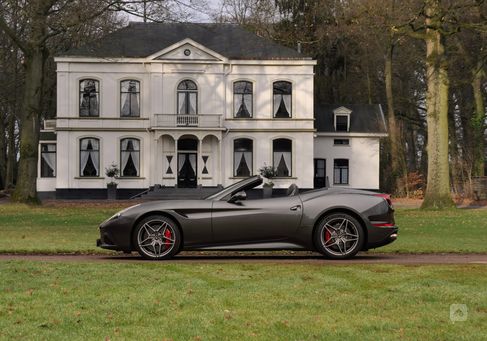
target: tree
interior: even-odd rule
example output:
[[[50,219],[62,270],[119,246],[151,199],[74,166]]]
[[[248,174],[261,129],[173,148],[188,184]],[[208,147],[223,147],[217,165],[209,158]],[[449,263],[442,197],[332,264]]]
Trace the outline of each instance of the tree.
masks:
[[[147,1],[99,0],[32,0],[23,2],[19,7],[16,1],[6,1],[0,4],[0,31],[4,32],[18,48],[22,54],[25,78],[21,109],[18,114],[20,129],[20,156],[16,189],[11,199],[21,202],[38,202],[36,188],[38,149],[40,126],[40,118],[44,107],[43,98],[45,91],[43,86],[46,80],[46,62],[50,55],[49,44],[55,37],[70,32],[74,32],[106,13],[124,11],[133,15],[140,15],[141,3],[147,3],[163,5],[169,2],[160,0]],[[12,25],[20,17],[27,25],[25,34],[20,35]],[[165,13],[153,13],[160,18],[166,17]],[[21,7],[22,12],[16,13],[13,9]],[[178,5],[184,3],[177,0]]]
[[[426,45],[426,76],[428,84],[426,102],[427,109],[428,141],[427,147],[428,153],[428,165],[427,186],[422,208],[444,208],[453,206],[450,190],[450,185],[448,151],[448,109],[449,91],[448,62],[445,50],[444,14],[440,5],[440,0],[424,0],[425,31],[423,38]]]

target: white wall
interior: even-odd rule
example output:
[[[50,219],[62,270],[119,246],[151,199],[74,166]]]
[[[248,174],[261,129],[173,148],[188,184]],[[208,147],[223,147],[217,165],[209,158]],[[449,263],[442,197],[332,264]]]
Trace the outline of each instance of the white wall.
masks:
[[[335,185],[338,186],[346,186],[351,188],[370,189],[379,189],[379,162],[380,158],[379,137],[329,137],[317,136],[314,140],[314,158],[326,159],[326,174],[329,180],[330,186],[334,186],[333,181],[333,173],[334,159],[349,159],[349,185]],[[350,146],[342,145],[334,146],[334,139],[349,138],[350,142]]]
[[[303,188],[313,188],[313,134],[308,132],[298,133],[287,133],[256,132],[250,133],[229,133],[224,139],[224,146],[223,163],[224,165],[223,174],[225,181],[224,186],[242,180],[233,176],[233,140],[239,138],[249,138],[253,140],[253,174],[259,174],[259,169],[265,165],[271,166],[273,162],[273,155],[272,144],[274,139],[279,138],[286,138],[292,140],[292,176],[288,178],[279,178],[273,179],[276,188],[285,188],[294,183]]]
[[[142,188],[149,187],[150,183],[149,177],[151,166],[150,158],[151,152],[151,141],[147,132],[131,132],[129,133],[105,131],[107,132],[98,132],[61,131],[57,133],[57,177],[56,188],[106,188],[106,184],[110,182],[110,178],[105,177],[105,168],[109,167],[113,162],[120,166],[120,139],[128,137],[138,138],[140,141],[140,178],[119,178],[114,181],[119,182],[119,188]],[[84,178],[80,177],[80,144],[79,140],[84,137],[94,137],[100,139],[100,178]]]
[[[177,86],[181,80],[188,79],[195,81],[198,87],[198,114],[220,114],[224,119],[222,129],[214,135],[222,136],[221,169],[218,154],[218,140],[214,138],[204,141],[201,155],[210,155],[209,175],[200,174],[198,183],[205,186],[226,185],[238,180],[233,178],[233,138],[247,136],[254,138],[254,174],[265,164],[272,165],[272,139],[282,137],[293,139],[293,176],[288,179],[278,179],[274,181],[277,187],[288,187],[292,182],[303,188],[312,188],[313,181],[313,63],[294,61],[211,61],[207,62],[191,61],[180,63],[167,60],[126,60],[120,61],[73,59],[68,60],[57,60],[57,179],[38,179],[38,190],[45,191],[66,188],[105,188],[110,179],[104,177],[104,171],[113,161],[120,166],[120,139],[124,137],[135,137],[141,140],[141,164],[140,179],[118,179],[119,188],[141,188],[160,183],[173,186],[176,182],[177,171],[175,155],[173,159],[173,177],[163,174],[167,167],[164,151],[170,153],[174,147],[160,139],[161,131],[151,131],[152,118],[154,114],[177,114],[176,99]],[[96,137],[100,139],[100,179],[88,179],[79,177],[79,139],[83,137]],[[79,81],[85,77],[99,80],[100,102],[100,118],[79,118]],[[120,119],[120,81],[125,79],[136,79],[140,81],[141,95],[141,118]],[[253,118],[248,120],[233,119],[233,81],[248,80],[253,82]],[[272,84],[279,79],[292,82],[292,119],[274,119]],[[211,133],[196,128],[185,133],[201,136]],[[180,133],[176,127],[167,134]],[[200,173],[202,169],[201,157],[198,161]]]

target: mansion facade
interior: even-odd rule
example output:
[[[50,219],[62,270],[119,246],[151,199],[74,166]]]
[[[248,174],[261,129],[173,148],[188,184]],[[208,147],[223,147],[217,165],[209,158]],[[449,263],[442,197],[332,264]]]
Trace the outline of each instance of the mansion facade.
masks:
[[[313,81],[315,61],[295,51],[259,37],[235,25],[223,24],[186,24],[133,23],[107,36],[92,44],[73,50],[55,58],[57,66],[57,118],[44,122],[39,149],[38,191],[42,196],[71,197],[101,196],[110,180],[104,170],[114,164],[119,168],[118,187],[129,196],[155,185],[174,187],[206,187],[225,186],[257,173],[262,166],[274,166],[276,170],[275,187],[282,188],[294,183],[303,188],[330,186],[348,186],[356,188],[379,189],[379,138],[387,135],[381,106],[319,105],[314,104]]]

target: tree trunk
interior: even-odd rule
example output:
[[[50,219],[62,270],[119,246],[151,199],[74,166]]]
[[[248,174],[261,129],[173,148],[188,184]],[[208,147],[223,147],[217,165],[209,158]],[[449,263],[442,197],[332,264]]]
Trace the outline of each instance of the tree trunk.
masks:
[[[387,103],[388,121],[389,136],[391,152],[391,167],[392,165],[391,182],[394,187],[394,191],[399,194],[408,196],[407,183],[407,172],[404,154],[404,150],[401,138],[401,133],[395,115],[392,75],[392,66],[394,45],[391,43],[387,51],[385,58],[385,82]]]
[[[427,108],[427,124],[428,140],[427,144],[428,160],[427,186],[423,203],[421,208],[445,208],[454,206],[450,190],[449,164],[448,159],[448,104],[449,82],[443,35],[439,30],[442,23],[441,14],[439,8],[439,0],[425,0],[426,24],[427,27],[424,39],[426,44],[426,48],[427,96],[426,100]]]
[[[42,102],[42,88],[45,59],[45,54],[42,48],[34,48],[29,55],[26,56],[25,87],[22,110],[20,117],[21,124],[20,135],[20,157],[18,171],[16,188],[12,197],[13,201],[38,203],[36,187],[38,156],[39,131],[40,127],[40,114]]]
[[[485,108],[485,103],[482,90],[482,82],[485,75],[480,61],[473,73],[472,88],[474,96],[474,113],[471,121],[473,140],[473,153],[472,176],[484,176],[485,146],[485,135],[484,137],[486,115]]]
[[[6,139],[2,138],[0,138],[0,189],[2,189],[6,188],[6,145],[5,143]],[[5,116],[6,118],[5,111],[4,112],[0,114],[0,133],[2,133],[4,137],[5,135],[6,130],[5,121]]]
[[[16,152],[17,152],[15,144],[15,129],[16,117],[13,112],[9,115],[7,131],[8,135],[8,144],[7,148],[8,152],[7,156],[6,173],[6,179],[5,188],[9,189],[14,187],[14,183],[16,163]]]

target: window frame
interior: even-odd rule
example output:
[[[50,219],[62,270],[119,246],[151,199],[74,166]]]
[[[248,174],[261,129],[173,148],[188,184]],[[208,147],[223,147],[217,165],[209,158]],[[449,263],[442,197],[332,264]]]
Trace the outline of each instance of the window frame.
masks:
[[[342,147],[342,146],[346,147],[350,146],[350,139],[346,138],[337,138],[333,140],[333,144],[334,146],[338,146]],[[347,141],[347,143],[335,143],[338,141]]]
[[[232,108],[233,114],[233,118],[238,119],[250,119],[254,118],[254,82],[247,80],[243,79],[241,80],[235,80],[232,85],[233,97],[233,104]],[[236,93],[235,90],[235,85],[238,83],[246,83],[250,84],[251,88],[250,97],[251,95],[251,106],[249,111],[250,115],[250,117],[238,117],[236,116],[237,112],[235,112],[235,108],[236,96],[239,95],[243,97],[245,95],[250,95],[247,93]]]
[[[283,137],[277,137],[279,138],[274,138],[272,141],[272,165],[276,171],[277,173],[277,168],[275,165],[275,150],[274,143],[279,140],[285,140],[290,142],[290,164],[288,168],[289,172],[289,176],[276,176],[276,178],[292,178],[294,173],[293,172],[293,140],[289,138]]]
[[[40,145],[40,161],[39,168],[40,166],[39,173],[39,177],[42,178],[47,178],[49,179],[56,178],[57,174],[57,143],[41,142]],[[51,153],[55,154],[54,165],[54,169],[53,176],[43,176],[42,173],[42,165],[43,159],[41,155],[45,153]],[[56,150],[52,151],[43,151],[42,148],[43,145],[54,145]]]
[[[100,154],[101,148],[101,139],[96,137],[83,137],[79,139],[79,165],[78,170],[79,168],[79,177],[82,178],[101,178],[100,166],[101,164],[101,152]],[[98,141],[98,149],[96,150],[98,153],[98,175],[94,176],[88,176],[82,175],[83,171],[81,168],[81,152],[84,151],[81,146],[82,146],[82,141],[88,139],[93,139]]]
[[[289,119],[293,118],[293,84],[291,81],[287,80],[276,80],[272,82],[272,115],[273,119]],[[275,91],[275,84],[277,83],[287,83],[291,86],[290,87],[291,90],[289,94],[285,94],[290,96],[290,107],[288,111],[289,117],[276,117],[275,103],[274,99],[276,95],[280,95],[282,96],[284,94],[276,94]]]
[[[141,176],[141,141],[139,138],[131,137],[123,137],[121,138],[120,139],[120,151],[119,155],[120,165],[120,172],[119,177],[122,178],[140,178]],[[132,151],[138,153],[138,165],[139,163],[138,175],[134,176],[127,176],[123,175],[122,162],[122,153],[125,151],[122,149],[122,145],[124,140],[137,140],[139,144],[139,148],[140,149]]]
[[[132,78],[130,79],[123,79],[119,81],[119,117],[122,118],[140,118],[141,116],[141,81],[137,79]],[[122,83],[126,82],[130,82],[133,81],[137,83],[138,85],[138,91],[134,93],[138,95],[138,114],[137,116],[129,115],[128,116],[122,115],[122,110],[123,106],[122,101],[122,95],[125,94],[131,94],[131,92],[126,92],[122,91]]]
[[[334,116],[334,123],[335,131],[338,132],[349,132],[350,130],[350,114],[338,113],[337,112]],[[338,117],[344,117],[346,120],[346,129],[344,130],[338,130],[337,122]]]
[[[199,113],[199,89],[198,85],[194,80],[190,79],[184,79],[180,81],[179,81],[176,88],[176,114],[179,115],[198,115]],[[196,95],[196,103],[195,114],[191,114],[187,113],[189,104],[189,94],[191,93],[195,93]],[[184,93],[186,98],[186,106],[185,110],[187,112],[183,114],[179,113],[180,108],[179,101],[179,95],[180,93]],[[187,81],[191,82],[195,85],[196,89],[194,90],[188,89],[180,90],[179,87],[183,82],[187,82]]]
[[[333,184],[336,185],[349,185],[350,183],[350,161],[349,159],[341,158],[336,158],[338,159],[334,159],[333,166]],[[348,161],[347,162],[347,167],[346,165],[347,173],[347,177],[346,182],[342,182],[342,174],[344,168],[345,170],[345,167],[337,167],[336,162],[338,161],[342,161],[344,160]],[[340,182],[336,182],[335,172],[338,168],[340,174],[339,175]]]
[[[92,77],[90,78],[80,78],[78,82],[78,117],[81,118],[98,118],[102,115],[100,115],[101,109],[101,81],[97,79]],[[95,90],[98,89],[98,90],[94,92],[97,94],[98,106],[98,111],[96,116],[82,116],[81,113],[81,102],[82,104],[81,96],[84,92],[81,88],[81,83],[85,81],[92,81],[96,82],[97,86],[95,86]]]
[[[251,163],[252,161],[251,167],[249,167],[251,177],[254,173],[254,140],[248,137],[238,137],[233,139],[232,153],[233,159],[233,166],[232,164],[233,171],[232,173],[234,178],[247,178],[247,176],[241,176],[236,174],[237,169],[235,167],[235,143],[239,140],[246,140],[250,141],[251,145],[251,151],[250,149],[251,157]]]

